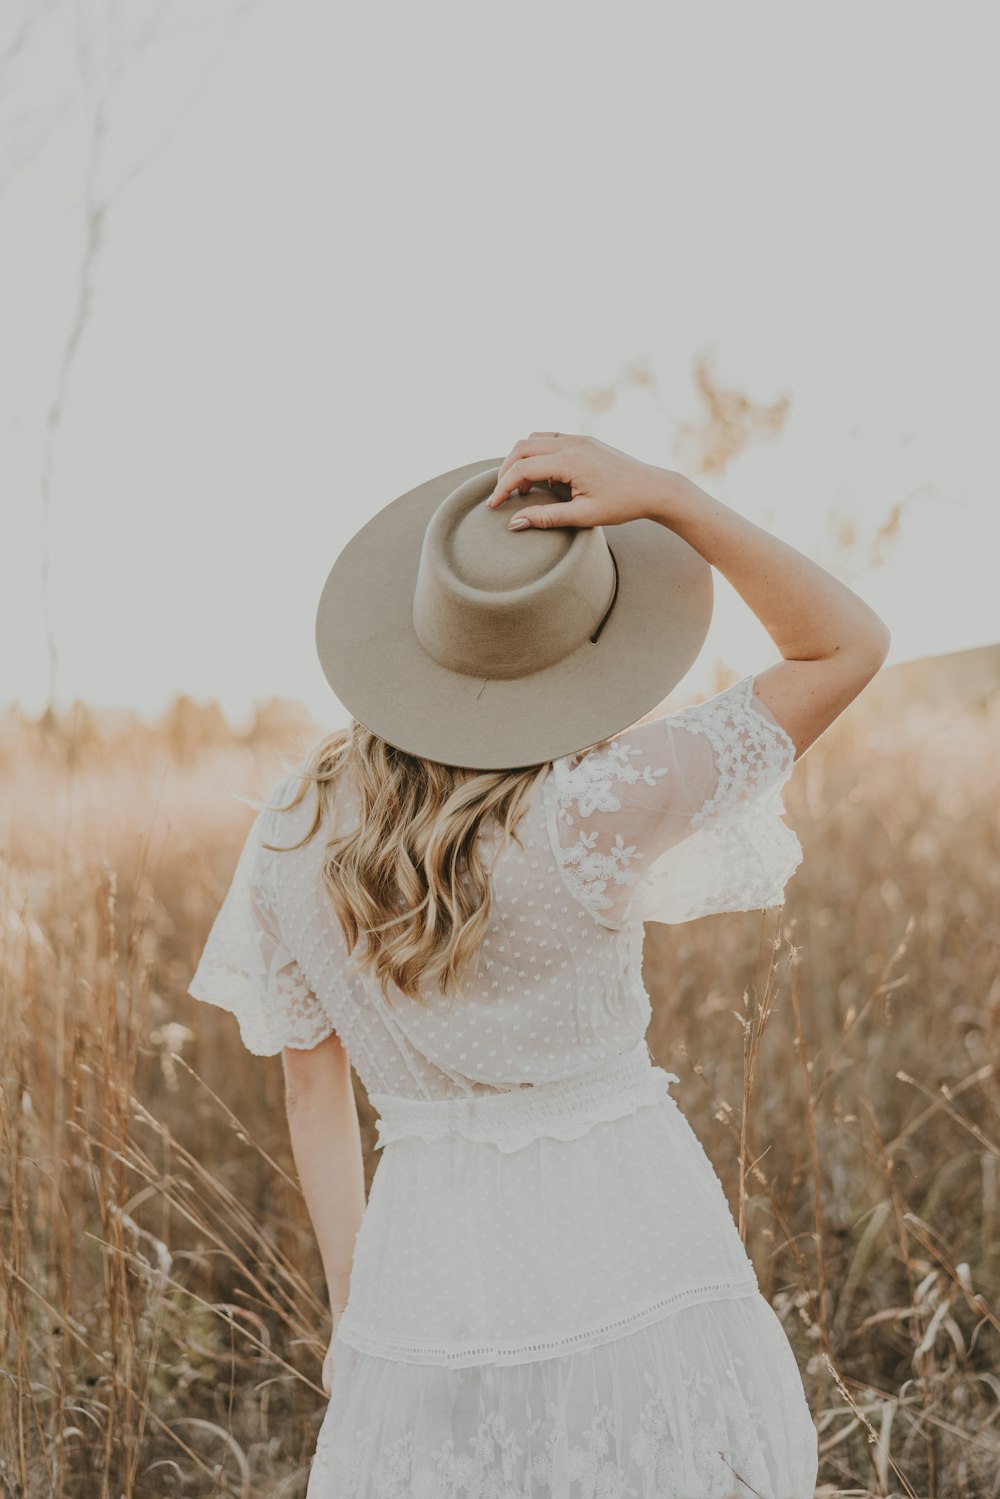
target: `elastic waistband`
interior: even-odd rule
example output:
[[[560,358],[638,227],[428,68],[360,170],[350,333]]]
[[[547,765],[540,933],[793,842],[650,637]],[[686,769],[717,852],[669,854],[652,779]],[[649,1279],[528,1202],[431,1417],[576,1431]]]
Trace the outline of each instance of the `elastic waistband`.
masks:
[[[495,1144],[502,1152],[516,1151],[542,1135],[566,1141],[580,1137],[595,1124],[623,1117],[643,1105],[658,1102],[669,1096],[669,1083],[678,1081],[677,1076],[653,1064],[645,1039],[629,1051],[592,1070],[561,1080],[520,1086],[499,1092],[429,1100],[408,1098],[386,1093],[370,1093],[369,1100],[378,1113],[376,1150],[405,1136],[431,1140],[458,1138]]]

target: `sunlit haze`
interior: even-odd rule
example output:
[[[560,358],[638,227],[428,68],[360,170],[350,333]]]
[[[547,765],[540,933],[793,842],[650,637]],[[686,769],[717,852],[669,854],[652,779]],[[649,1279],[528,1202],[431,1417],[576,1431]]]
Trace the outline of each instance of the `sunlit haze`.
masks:
[[[1,700],[41,712],[50,689],[42,577],[46,552],[57,708],[77,698],[157,714],[177,691],[220,702],[237,722],[272,694],[301,701],[323,725],[344,721],[315,657],[312,625],[321,588],[337,551],[374,510],[439,471],[504,452],[535,427],[589,432],[650,462],[679,467],[679,426],[706,420],[693,372],[704,357],[717,384],[763,405],[790,398],[781,434],[750,441],[720,474],[693,473],[709,491],[826,564],[836,561],[837,519],[854,527],[861,562],[894,504],[903,506],[882,565],[844,574],[891,626],[891,662],[998,640],[997,507],[993,454],[998,334],[995,276],[1000,256],[992,179],[996,65],[984,6],[641,5],[616,12],[568,6],[204,5],[132,5],[117,34],[102,7],[50,7],[6,73],[0,204],[3,438],[0,463],[7,531],[0,570]],[[714,669],[762,670],[776,648],[722,578],[706,648],[677,693],[708,688]],[[47,424],[56,401],[47,523],[44,499]],[[602,412],[585,392],[614,391]]]

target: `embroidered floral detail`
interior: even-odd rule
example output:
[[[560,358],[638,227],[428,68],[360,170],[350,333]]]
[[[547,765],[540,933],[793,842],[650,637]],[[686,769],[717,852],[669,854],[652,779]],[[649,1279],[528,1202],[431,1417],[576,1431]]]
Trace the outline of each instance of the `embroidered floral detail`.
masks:
[[[685,1364],[681,1397],[688,1449],[679,1443],[675,1416],[655,1381],[648,1374],[645,1381],[652,1392],[643,1407],[639,1431],[631,1443],[630,1455],[639,1467],[651,1493],[669,1495],[686,1493],[685,1485],[697,1480],[699,1499],[732,1499],[733,1495],[774,1493],[760,1437],[763,1412],[750,1395],[736,1388],[736,1371],[742,1367],[742,1360],[732,1357],[723,1382]]]
[[[416,1388],[389,1375],[386,1364],[351,1354],[338,1390],[336,1365],[333,1396],[317,1440],[306,1499],[581,1499],[813,1499],[818,1463],[816,1432],[795,1362],[778,1322],[755,1301],[745,1301],[738,1350],[706,1324],[654,1343],[646,1338],[615,1365],[614,1352],[629,1345],[608,1345],[606,1364],[572,1361],[539,1366],[547,1372],[509,1384],[499,1371],[485,1370],[466,1380],[448,1370],[440,1382]],[[377,1417],[356,1382],[370,1379],[385,1393]]]
[[[615,782],[632,785],[641,780],[652,786],[667,773],[666,767],[654,769],[650,764],[639,767],[629,762],[642,754],[641,750],[615,737],[606,747],[589,752],[575,766],[564,761],[557,796],[559,816],[570,825],[574,821],[569,809],[575,801],[580,817],[586,818],[596,811],[614,812],[621,810],[621,802],[614,790]]]
[[[796,835],[782,821],[781,788],[794,766],[795,744],[755,694],[752,673],[705,702],[645,722],[578,757],[556,759],[544,784],[550,839],[563,881],[572,895],[605,925],[614,928],[647,920],[679,921],[726,910],[764,909],[782,902],[784,885],[802,858]]]
[[[613,901],[604,893],[609,881],[619,884],[634,884],[638,874],[628,867],[631,860],[644,857],[633,845],[626,845],[620,835],[616,835],[614,844],[607,851],[596,848],[598,833],[587,834],[581,831],[576,843],[560,849],[559,859],[567,886],[582,903],[604,910],[613,907]]]
[[[546,782],[546,792],[552,786],[557,820],[568,827],[575,823],[571,809],[574,805],[580,818],[585,819],[597,812],[614,813],[621,810],[622,803],[614,788],[616,782],[631,785],[641,781],[653,787],[667,772],[667,768],[633,764],[642,751],[616,738],[610,741],[607,748],[590,752],[575,765],[566,760],[554,762],[553,775]],[[637,880],[637,872],[630,867],[632,861],[645,857],[633,844],[627,844],[618,833],[608,847],[598,847],[598,832],[580,829],[576,842],[567,845],[557,839],[555,850],[567,887],[582,903],[596,910],[608,910],[615,904],[605,893],[608,883],[631,885]]]
[[[705,703],[691,706],[672,715],[672,722],[688,731],[706,736],[714,751],[718,777],[716,791],[692,818],[692,827],[699,828],[708,823],[723,810],[743,800],[756,789],[780,783],[790,773],[795,754],[794,744],[781,726],[754,708],[753,675],[748,675],[727,690]]]

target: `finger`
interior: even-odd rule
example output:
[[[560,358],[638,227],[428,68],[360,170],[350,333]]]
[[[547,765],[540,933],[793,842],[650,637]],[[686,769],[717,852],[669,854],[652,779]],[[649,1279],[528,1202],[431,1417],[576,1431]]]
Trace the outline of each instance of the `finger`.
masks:
[[[495,508],[501,504],[516,490],[523,492],[522,487],[526,482],[529,489],[532,483],[545,483],[549,478],[570,483],[570,474],[565,460],[554,452],[550,454],[542,454],[519,458],[513,462],[502,477],[498,477],[495,489],[485,502],[489,508]]]
[[[508,523],[508,529],[518,530],[533,529],[548,529],[567,526],[587,526],[593,524],[589,517],[588,507],[583,499],[576,499],[571,501],[528,507],[518,511],[513,515]]]
[[[552,454],[556,452],[556,443],[565,439],[565,434],[541,432],[534,432],[526,439],[522,439],[513,446],[500,468],[498,477],[502,479],[513,463],[519,459],[538,456],[542,454]]]

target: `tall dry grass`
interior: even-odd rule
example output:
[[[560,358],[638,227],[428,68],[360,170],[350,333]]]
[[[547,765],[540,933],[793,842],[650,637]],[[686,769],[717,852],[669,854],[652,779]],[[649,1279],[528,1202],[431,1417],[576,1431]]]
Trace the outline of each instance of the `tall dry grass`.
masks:
[[[0,732],[0,773],[7,805],[0,902],[0,1173],[3,1201],[0,1354],[0,1494],[20,1497],[301,1496],[324,1403],[319,1374],[327,1333],[321,1268],[295,1179],[283,1114],[281,1062],[244,1053],[230,1018],[184,993],[251,814],[226,789],[259,796],[308,741],[311,727],[277,711],[242,736],[184,703],[161,726],[105,725],[85,714],[34,726],[9,715]],[[768,1293],[796,1350],[819,1427],[825,1495],[1000,1495],[1000,1340],[997,1320],[1000,1105],[999,708],[919,710],[887,717],[868,693],[799,763],[785,801],[806,853],[783,912],[711,918],[682,928],[649,927],[645,969],[655,1005],[651,1049],[683,1077],[674,1091],[717,1166]],[[369,1171],[373,1116],[359,1090]]]

